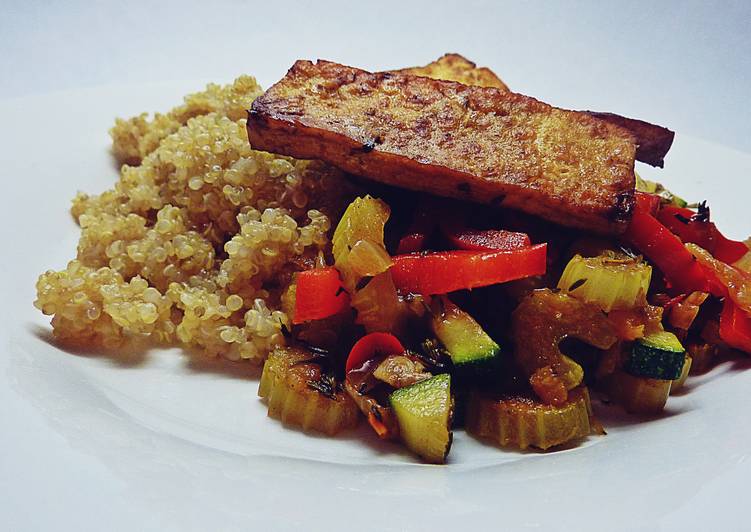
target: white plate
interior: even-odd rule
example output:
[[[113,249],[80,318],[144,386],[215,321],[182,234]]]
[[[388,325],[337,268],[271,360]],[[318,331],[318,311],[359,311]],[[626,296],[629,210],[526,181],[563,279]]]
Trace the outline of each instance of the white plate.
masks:
[[[110,186],[116,177],[106,134],[114,116],[170,107],[181,95],[202,84],[177,84],[103,88],[0,102],[0,166],[4,191],[2,219],[3,244],[0,379],[0,518],[3,530],[78,529],[222,530],[237,529],[375,530],[470,529],[681,530],[692,529],[743,530],[746,509],[737,497],[745,493],[751,470],[748,459],[751,425],[746,410],[751,378],[746,361],[727,364],[689,382],[687,394],[671,398],[665,416],[644,422],[620,416],[614,408],[597,408],[610,433],[570,449],[547,454],[501,451],[458,432],[448,466],[421,466],[397,446],[378,443],[365,428],[335,439],[308,436],[270,421],[256,397],[257,376],[248,366],[226,362],[194,363],[177,350],[153,351],[141,358],[117,360],[94,353],[65,352],[50,343],[48,321],[32,307],[35,277],[46,268],[62,268],[74,252],[78,231],[67,211],[76,189],[97,192]],[[644,167],[639,169],[646,177],[657,177],[688,198],[708,198],[719,226],[734,237],[745,237],[750,226],[747,211],[751,156],[679,135],[663,172]]]

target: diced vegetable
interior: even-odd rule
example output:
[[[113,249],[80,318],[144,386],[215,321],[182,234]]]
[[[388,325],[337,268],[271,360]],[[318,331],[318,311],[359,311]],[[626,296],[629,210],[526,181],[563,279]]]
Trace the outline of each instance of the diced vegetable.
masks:
[[[614,327],[617,335],[621,340],[632,341],[649,334],[663,330],[662,321],[663,311],[662,307],[647,304],[632,309],[624,310],[613,310],[608,315],[608,319]]]
[[[594,303],[606,312],[616,309],[630,309],[644,304],[651,279],[651,267],[637,259],[621,254],[609,253],[595,257],[585,258],[577,254],[569,261],[558,283],[558,287],[576,298],[589,303]]]
[[[614,327],[615,332],[620,340],[631,341],[641,338],[644,334],[644,324],[633,316],[623,311],[613,311],[608,316]]]
[[[344,285],[351,297],[351,306],[357,310],[357,323],[364,325],[367,331],[388,331],[400,328],[403,315],[403,309],[398,297],[390,272],[392,262],[385,249],[383,237],[385,224],[390,214],[388,206],[383,202],[368,196],[354,200],[348,207],[336,228],[333,239],[333,251],[336,267],[341,274]]]
[[[347,358],[345,365],[346,378],[345,383],[345,389],[366,417],[370,425],[382,439],[390,439],[396,437],[398,429],[394,415],[390,408],[382,405],[374,398],[364,393],[360,389],[384,359],[391,355],[400,355],[406,351],[400,342],[393,334],[382,332],[373,332],[359,339],[352,348]]]
[[[390,402],[398,420],[401,437],[409,449],[430,463],[444,463],[450,449],[453,435],[451,429],[453,413],[453,401],[451,395],[451,378],[449,374],[441,374],[408,387],[396,390],[390,396]]]
[[[311,320],[322,319],[345,311],[350,308],[350,299],[343,287],[337,270],[332,267],[302,271],[297,274],[295,293],[295,303],[293,323],[298,324]]]
[[[399,434],[399,429],[396,417],[391,407],[382,405],[373,397],[358,390],[353,382],[346,378],[344,385],[344,389],[349,396],[365,416],[370,426],[376,433],[380,439],[389,440],[397,438]]]
[[[397,254],[403,254],[412,253],[424,250],[425,243],[438,227],[449,243],[457,249],[475,251],[512,250],[530,246],[531,242],[527,234],[499,229],[475,229],[466,227],[464,222],[470,212],[468,207],[464,207],[449,203],[446,199],[427,196],[423,195],[418,202],[411,225],[398,244]]]
[[[690,374],[701,374],[708,370],[715,361],[720,351],[717,345],[704,342],[692,342],[687,344],[687,356],[692,357],[692,362],[690,370]],[[717,326],[719,332],[719,324]]]
[[[432,374],[425,371],[425,367],[421,361],[412,356],[400,355],[389,355],[379,364],[373,372],[373,377],[395,388],[401,388],[412,385],[432,377]]]
[[[468,289],[491,285],[545,273],[546,265],[546,244],[510,251],[487,251],[483,252],[455,251],[401,255],[394,257],[394,265],[392,271],[394,282],[401,292],[426,295],[443,294],[463,289]]]
[[[606,387],[613,400],[624,407],[627,412],[635,414],[657,414],[663,410],[669,394],[672,382],[668,380],[660,380],[634,376],[619,370],[606,379]]]
[[[567,401],[568,395],[567,389],[563,380],[556,375],[551,366],[545,366],[536,370],[529,378],[529,382],[537,397],[541,399],[544,404],[558,406],[562,405]],[[573,361],[568,363],[574,363]]]
[[[432,320],[433,331],[436,336],[445,347],[454,365],[459,368],[479,368],[485,366],[497,358],[501,348],[482,328],[470,315],[456,306],[447,297],[442,297],[434,306],[437,310]]]
[[[611,375],[622,368],[624,355],[623,342],[617,342],[609,349],[604,351],[600,356],[594,374],[597,381],[599,381]]]
[[[390,272],[385,272],[370,279],[365,286],[356,291],[351,298],[352,307],[357,309],[357,323],[362,324],[368,332],[383,331],[402,331],[402,324],[405,314],[405,307],[398,297],[394,283]]]
[[[383,201],[375,199],[370,196],[366,196],[361,198],[357,198],[349,205],[336,228],[333,238],[333,253],[337,266],[347,257],[352,247],[360,240],[365,240],[375,243],[383,243],[385,225],[390,215],[390,209]]]
[[[684,361],[680,376],[672,382],[670,390],[671,394],[676,391],[677,391],[683,387],[689,375],[692,364],[692,357],[687,354]]]
[[[354,200],[348,207],[337,226],[333,238],[333,252],[335,260],[335,265],[341,274],[345,287],[350,294],[354,294],[359,288],[363,278],[370,278],[387,271],[393,265],[384,247],[384,226],[390,214],[388,206],[383,202],[368,196]]]
[[[673,303],[665,306],[667,313],[669,322],[672,327],[686,331],[688,330],[696,318],[702,305],[709,295],[704,292],[694,292],[684,297],[680,297]]]
[[[416,232],[407,232],[399,241],[397,248],[397,254],[406,254],[421,251],[423,250],[428,236],[424,233]]]
[[[709,209],[705,207],[701,208],[698,214],[687,208],[668,206],[662,208],[657,215],[657,219],[685,243],[693,243],[710,252],[715,258],[728,264],[732,264],[741,259],[750,250],[744,242],[730,240],[719,231],[713,222],[709,221]]]
[[[683,293],[694,291],[707,291],[708,281],[705,273],[683,246],[680,239],[651,215],[637,208],[625,233],[624,238],[657,265],[672,287],[676,290]]]
[[[722,340],[731,347],[741,350],[747,353],[751,354],[751,315],[747,312],[745,312],[732,301],[726,299],[724,303],[722,312],[720,318],[719,334]]]
[[[346,258],[339,262],[339,266],[357,281],[350,289],[357,289],[357,283],[364,278],[373,277],[387,271],[392,265],[392,260],[382,243],[377,243],[367,240],[358,240],[351,248]]]
[[[546,449],[588,436],[591,432],[590,416],[591,410],[589,394],[586,387],[578,387],[570,392],[567,402],[559,406],[545,405],[528,396],[516,395],[498,398],[476,391],[471,392],[467,408],[466,427],[469,433],[482,438],[487,438],[502,446],[508,446],[524,449],[531,447]]]
[[[564,338],[571,336],[600,349],[609,349],[617,340],[613,326],[599,308],[580,301],[562,292],[557,293],[547,289],[534,291],[522,300],[512,316],[512,334],[516,341],[515,358],[526,375],[530,377],[542,368],[550,367],[555,377],[561,380],[566,389],[570,390],[581,384],[583,377],[583,370],[577,363],[561,353],[559,345]]]
[[[265,363],[259,386],[258,394],[268,402],[268,415],[279,420],[288,425],[297,426],[305,430],[313,430],[332,435],[356,425],[359,419],[359,413],[357,407],[350,397],[342,392],[334,378],[323,372],[320,364],[315,363],[316,358],[313,353],[298,348],[277,348],[269,356]]]
[[[437,205],[436,200],[423,195],[419,200],[411,223],[407,231],[400,240],[397,249],[397,254],[403,254],[417,252],[423,250],[428,239],[435,230],[437,222]]]
[[[355,343],[350,352],[346,361],[345,370],[348,373],[354,370],[361,369],[368,362],[377,359],[381,359],[389,355],[396,355],[404,353],[405,349],[399,340],[394,335],[383,332],[373,332],[361,338]]]
[[[665,188],[662,184],[643,179],[637,174],[636,179],[636,188],[638,192],[649,193],[649,194],[658,198],[665,204],[672,205],[682,208],[687,206],[687,202],[683,199],[677,196]]]
[[[714,258],[707,251],[696,245],[690,243],[685,245],[686,249],[692,254],[700,268],[703,268],[710,281],[710,292],[717,296],[725,296],[729,298],[738,306],[746,312],[751,313],[751,275],[730,266]]]
[[[477,251],[505,250],[506,251],[530,247],[531,243],[529,236],[524,233],[493,229],[489,230],[482,230],[456,227],[445,224],[443,227],[444,233],[451,244],[458,249]]]
[[[632,375],[640,377],[645,377],[653,379],[672,380],[679,378],[685,361],[685,350],[679,340],[672,332],[662,331],[638,339],[634,344],[626,363],[625,370]]]
[[[635,194],[637,204],[641,210],[648,213],[652,215],[656,214],[660,206],[661,202],[661,198],[655,194],[642,192],[637,190]]]

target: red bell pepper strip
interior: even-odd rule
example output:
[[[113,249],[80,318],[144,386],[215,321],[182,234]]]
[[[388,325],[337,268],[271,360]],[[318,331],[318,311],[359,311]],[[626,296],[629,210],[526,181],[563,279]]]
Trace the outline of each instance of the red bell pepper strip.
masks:
[[[313,269],[299,272],[296,279],[295,306],[293,324],[299,324],[306,321],[322,319],[342,312],[350,308],[350,298],[342,285],[338,271],[333,267]]]
[[[412,293],[426,295],[443,294],[463,289],[469,289],[496,284],[542,274],[546,272],[546,243],[534,246],[510,251],[452,251],[429,253],[419,253],[396,256],[391,270],[394,283],[402,293]]]
[[[369,411],[367,415],[367,420],[369,424],[373,429],[376,433],[380,439],[391,439],[392,437],[391,431],[389,429],[377,416],[373,411]]]
[[[707,250],[716,258],[728,264],[732,264],[742,258],[749,250],[748,246],[743,242],[731,240],[725,237],[712,222],[698,218],[695,212],[689,209],[670,206],[664,206],[657,215],[658,220],[675,234],[685,243],[694,243]]]
[[[410,253],[420,251],[424,249],[427,238],[427,233],[415,231],[413,232],[409,232],[402,237],[399,242],[397,248],[397,253],[400,254]]]
[[[400,240],[397,249],[397,254],[402,254],[415,252],[425,250],[425,244],[435,230],[440,218],[447,210],[444,205],[445,200],[430,197],[423,195],[418,200],[416,209],[411,223],[409,228],[405,234]]]
[[[717,259],[732,265],[745,256],[751,249],[743,242],[728,239],[718,231],[717,243],[715,248],[714,255]]]
[[[654,215],[657,213],[661,202],[661,197],[655,194],[648,193],[639,191],[635,191],[636,205],[636,209]]]
[[[643,210],[638,202],[630,224],[624,235],[625,240],[634,246],[658,266],[672,288],[681,293],[687,293],[693,291],[708,291],[708,280],[704,271],[696,262],[690,252],[685,249],[680,239],[654,217]]]
[[[694,257],[696,261],[704,271],[708,281],[709,291],[713,296],[729,298],[744,311],[751,312],[751,274],[727,264],[715,258],[707,251],[695,244],[689,243],[684,246]]]
[[[719,334],[721,339],[730,346],[745,352],[751,354],[751,316],[736,305],[730,298],[725,300],[720,318]]]
[[[493,229],[487,230],[482,230],[463,228],[453,228],[445,227],[444,232],[447,238],[452,245],[459,249],[476,251],[511,250],[523,248],[532,246],[529,236],[524,233]]]
[[[393,334],[382,332],[373,332],[361,338],[355,343],[350,352],[346,361],[345,368],[346,373],[357,369],[361,369],[368,361],[377,357],[403,353],[405,350],[400,341]]]
[[[352,348],[345,363],[346,380],[345,388],[361,410],[366,415],[369,424],[381,439],[392,439],[398,435],[398,424],[391,408],[380,404],[375,398],[365,395],[360,391],[360,387],[369,373],[376,369],[372,361],[380,363],[381,358],[391,355],[396,355],[406,352],[399,340],[394,335],[383,332],[373,332],[359,339]]]

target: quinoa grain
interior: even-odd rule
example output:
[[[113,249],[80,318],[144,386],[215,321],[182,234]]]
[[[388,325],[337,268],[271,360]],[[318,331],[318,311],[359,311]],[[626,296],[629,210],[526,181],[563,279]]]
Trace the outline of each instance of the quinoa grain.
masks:
[[[252,77],[242,76],[228,86],[209,85],[205,91],[187,96],[182,105],[148,120],[146,113],[127,120],[118,119],[111,132],[115,157],[124,164],[113,188],[97,195],[77,194],[70,209],[81,230],[76,256],[63,271],[47,271],[38,279],[35,306],[52,318],[53,333],[60,342],[115,349],[137,339],[160,344],[179,344],[210,355],[262,362],[273,347],[284,344],[282,328],[290,325],[289,315],[281,309],[282,294],[288,293],[294,272],[330,249],[331,218],[337,218],[356,191],[339,171],[317,161],[303,161],[251,149],[245,130],[245,111],[262,91]]]

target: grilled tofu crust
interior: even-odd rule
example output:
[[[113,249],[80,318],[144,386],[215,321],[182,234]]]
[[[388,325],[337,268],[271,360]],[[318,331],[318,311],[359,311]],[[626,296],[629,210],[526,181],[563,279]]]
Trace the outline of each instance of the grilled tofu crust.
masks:
[[[664,158],[670,149],[674,139],[675,133],[667,128],[640,120],[621,116],[613,113],[586,111],[592,116],[628,130],[635,137],[637,145],[636,160],[661,168],[665,165]]]
[[[671,147],[674,139],[675,133],[667,128],[640,120],[621,116],[613,113],[589,111],[583,111],[594,117],[626,129],[634,136],[637,146],[635,158],[639,161],[661,168],[664,166],[664,159]],[[470,85],[498,88],[502,90],[510,90],[506,84],[491,70],[485,67],[479,68],[472,62],[458,54],[450,53],[423,67],[413,67],[394,71],[400,73],[423,76],[435,79],[444,79]]]
[[[254,148],[306,159],[321,159],[351,173],[396,186],[451,197],[518,209],[564,225],[602,233],[618,234],[625,229],[634,206],[634,138],[625,130],[582,113],[558,109],[529,97],[506,91],[395,73],[372,73],[326,61],[297,61],[284,78],[253,102],[247,124],[249,139]]]
[[[420,76],[436,79],[459,82],[463,84],[484,87],[493,87],[503,90],[509,90],[505,83],[491,70],[485,67],[478,67],[475,63],[456,53],[447,53],[438,59],[422,67],[414,67],[391,71],[397,73]]]

